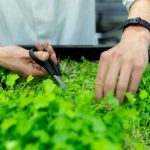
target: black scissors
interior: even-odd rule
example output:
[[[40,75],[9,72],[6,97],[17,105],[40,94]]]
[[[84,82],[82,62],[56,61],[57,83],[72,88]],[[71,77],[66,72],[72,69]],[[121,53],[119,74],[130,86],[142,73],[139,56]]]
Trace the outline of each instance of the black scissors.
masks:
[[[38,64],[44,68],[49,74],[50,75],[55,78],[55,79],[60,86],[65,90],[66,90],[66,86],[62,79],[62,75],[60,69],[59,64],[57,65],[53,62],[54,61],[49,58],[47,61],[42,61],[37,58],[34,53],[34,52],[39,51],[35,48],[33,48],[29,50],[29,54],[32,59]]]

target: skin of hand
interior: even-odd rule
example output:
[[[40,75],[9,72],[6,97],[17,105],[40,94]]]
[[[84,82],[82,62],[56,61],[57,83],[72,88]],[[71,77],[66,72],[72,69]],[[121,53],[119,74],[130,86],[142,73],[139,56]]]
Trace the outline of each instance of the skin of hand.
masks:
[[[95,99],[97,103],[99,98],[104,98],[107,94],[112,93],[114,94],[121,104],[123,103],[125,96],[126,92],[129,92],[134,93],[137,91],[141,78],[146,67],[148,62],[148,47],[150,39],[150,34],[148,30],[146,28],[138,26],[131,26],[127,28],[126,28],[122,36],[120,43],[113,48],[101,54],[98,69],[97,77],[95,87]],[[129,18],[134,18],[139,16],[144,19],[145,19],[150,22],[150,15],[148,19],[148,15],[150,12],[150,1],[145,0],[144,2],[142,1],[136,1],[132,7],[131,10],[131,14],[130,12]],[[146,11],[142,13],[144,11],[137,11],[137,8],[141,8],[142,6],[143,10],[147,10],[147,14]]]
[[[29,55],[29,51],[21,47],[17,46],[2,46],[4,47],[0,47],[0,66],[1,66],[7,69],[17,73],[23,76],[30,76],[28,75],[37,76],[42,76],[47,75],[47,72],[40,66],[31,59]],[[36,57],[40,59],[41,60],[46,61],[49,57],[57,64],[58,62],[55,53],[53,49],[48,43],[49,42],[45,42],[43,45],[38,42],[36,42],[35,47],[40,51],[36,52],[35,53]],[[47,51],[43,51],[44,48]]]

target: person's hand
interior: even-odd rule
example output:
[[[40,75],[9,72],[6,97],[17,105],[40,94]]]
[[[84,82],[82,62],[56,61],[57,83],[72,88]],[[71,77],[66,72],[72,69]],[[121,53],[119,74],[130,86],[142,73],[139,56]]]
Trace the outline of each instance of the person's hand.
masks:
[[[135,92],[137,91],[141,78],[146,67],[148,62],[148,48],[150,36],[148,30],[142,27],[128,27],[124,32],[121,40],[119,44],[113,48],[107,51],[106,51],[101,54],[99,64],[97,76],[95,88],[95,99],[97,100],[100,98],[104,98],[107,94],[112,93],[116,96],[116,97],[122,105],[126,92],[136,93]]]
[[[4,47],[0,47],[0,66],[1,66],[7,69],[15,72],[21,75],[26,76],[32,75],[33,76],[42,76],[47,75],[47,72],[39,65],[32,60],[29,55],[29,51],[21,47],[17,46],[6,46]],[[42,46],[38,41],[36,44],[36,48],[40,51],[36,52],[35,53],[36,57],[40,59],[41,60],[45,61],[46,60],[50,57],[57,65],[58,62],[55,53],[52,47],[46,41]],[[44,49],[47,51],[42,51]]]

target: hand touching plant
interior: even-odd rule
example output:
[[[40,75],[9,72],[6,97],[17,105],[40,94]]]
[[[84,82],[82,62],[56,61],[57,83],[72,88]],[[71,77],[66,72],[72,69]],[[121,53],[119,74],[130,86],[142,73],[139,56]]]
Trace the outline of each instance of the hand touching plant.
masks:
[[[137,90],[143,73],[146,67],[148,60],[148,47],[150,39],[150,35],[149,30],[144,27],[140,26],[131,26],[127,28],[126,28],[122,36],[120,43],[109,51],[102,54],[100,60],[97,77],[95,89],[95,97],[96,99],[104,97],[109,93],[111,92],[115,94],[116,96],[120,101],[120,103],[122,103],[126,92],[130,92],[135,93]],[[149,0],[141,1],[136,0],[130,8],[129,19],[134,18],[140,17],[148,22],[150,22],[150,2]],[[138,11],[142,9],[142,11]]]
[[[142,27],[130,27],[125,30],[125,31],[119,44],[113,48],[101,54],[98,70],[96,83],[95,88],[95,97],[96,99],[105,97],[108,93],[113,93],[120,101],[120,103],[122,103],[124,99],[126,92],[130,92],[134,93],[137,91],[141,78],[146,67],[148,62],[148,48],[150,36],[148,30]]]

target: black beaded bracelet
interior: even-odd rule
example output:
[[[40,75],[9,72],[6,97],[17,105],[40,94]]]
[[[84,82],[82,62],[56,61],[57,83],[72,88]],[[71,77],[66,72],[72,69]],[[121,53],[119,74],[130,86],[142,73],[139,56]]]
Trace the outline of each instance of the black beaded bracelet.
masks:
[[[129,19],[125,22],[119,27],[119,30],[123,30],[124,31],[127,27],[132,26],[140,26],[144,27],[150,31],[150,23],[145,20],[144,20],[139,17],[137,18],[135,18]]]

